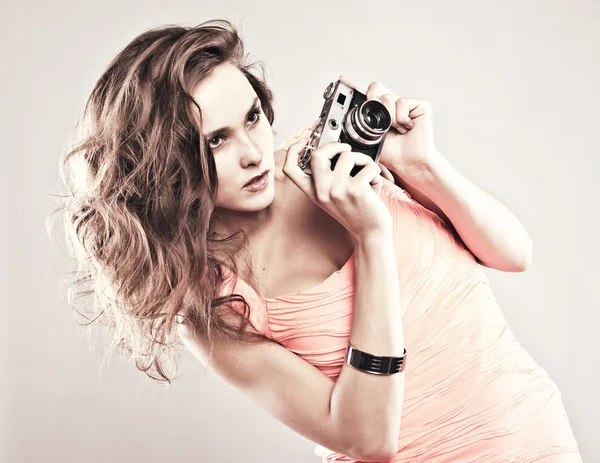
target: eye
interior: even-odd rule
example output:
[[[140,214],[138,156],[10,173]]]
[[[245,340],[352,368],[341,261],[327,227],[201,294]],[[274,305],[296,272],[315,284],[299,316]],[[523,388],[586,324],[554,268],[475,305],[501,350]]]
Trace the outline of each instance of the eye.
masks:
[[[214,140],[218,140],[223,138],[220,136],[215,136],[217,137],[213,137],[209,142],[209,147],[213,150],[219,149],[220,145],[217,145],[216,147],[211,144]]]
[[[257,125],[261,118],[261,111],[260,107],[256,107],[249,115],[249,121],[253,125]],[[222,144],[218,144],[216,147],[211,145],[211,143],[215,140],[223,139],[223,137],[221,136],[214,136],[209,142],[209,146],[212,150],[216,150],[220,148]]]
[[[256,120],[252,121],[255,123],[257,123],[260,119],[261,115],[261,111],[260,108],[256,108],[250,115],[251,119],[253,117],[251,116],[256,116]]]

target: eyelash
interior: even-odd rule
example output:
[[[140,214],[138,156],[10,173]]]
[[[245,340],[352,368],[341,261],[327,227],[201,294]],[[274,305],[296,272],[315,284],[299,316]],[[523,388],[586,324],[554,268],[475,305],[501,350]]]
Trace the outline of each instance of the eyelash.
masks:
[[[255,108],[250,114],[249,116],[253,116],[255,115],[257,116],[256,120],[252,123],[253,126],[257,124],[261,119],[261,112],[260,108]],[[214,148],[210,146],[210,141],[217,139],[222,139],[224,138],[221,135],[213,137],[209,141],[209,148],[213,151],[217,150],[223,145],[221,144]]]

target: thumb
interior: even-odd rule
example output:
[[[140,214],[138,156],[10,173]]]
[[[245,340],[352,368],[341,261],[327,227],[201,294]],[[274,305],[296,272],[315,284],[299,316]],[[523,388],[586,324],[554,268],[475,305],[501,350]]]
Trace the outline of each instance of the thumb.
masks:
[[[378,164],[381,169],[381,175],[386,179],[392,183],[395,183],[395,180],[392,174],[387,167],[380,163],[378,163]]]
[[[374,177],[370,184],[372,188],[376,193],[380,197],[381,193],[383,182],[383,177],[379,174],[375,177]]]

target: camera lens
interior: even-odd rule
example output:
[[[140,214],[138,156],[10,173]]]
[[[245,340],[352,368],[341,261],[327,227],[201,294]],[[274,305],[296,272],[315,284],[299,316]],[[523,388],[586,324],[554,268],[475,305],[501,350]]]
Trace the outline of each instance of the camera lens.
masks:
[[[360,110],[362,117],[366,124],[374,131],[390,129],[389,128],[391,124],[391,119],[388,109],[381,103],[374,100],[369,100],[361,106]]]
[[[361,105],[351,109],[343,122],[343,127],[344,131],[349,138],[356,143],[366,146],[375,145],[379,143],[390,128],[392,120],[389,112],[385,106],[380,102],[376,100],[368,100]]]

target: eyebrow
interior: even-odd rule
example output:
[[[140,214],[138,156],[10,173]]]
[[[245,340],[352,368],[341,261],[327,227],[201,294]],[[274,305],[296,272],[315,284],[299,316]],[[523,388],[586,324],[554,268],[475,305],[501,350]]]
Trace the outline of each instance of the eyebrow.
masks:
[[[204,136],[209,140],[218,135],[222,135],[227,134],[231,129],[232,131],[231,127],[222,127],[220,128],[212,131],[206,135]],[[258,95],[254,100],[251,107],[250,108],[247,112],[245,116],[246,120],[250,114],[257,108],[259,101]]]

